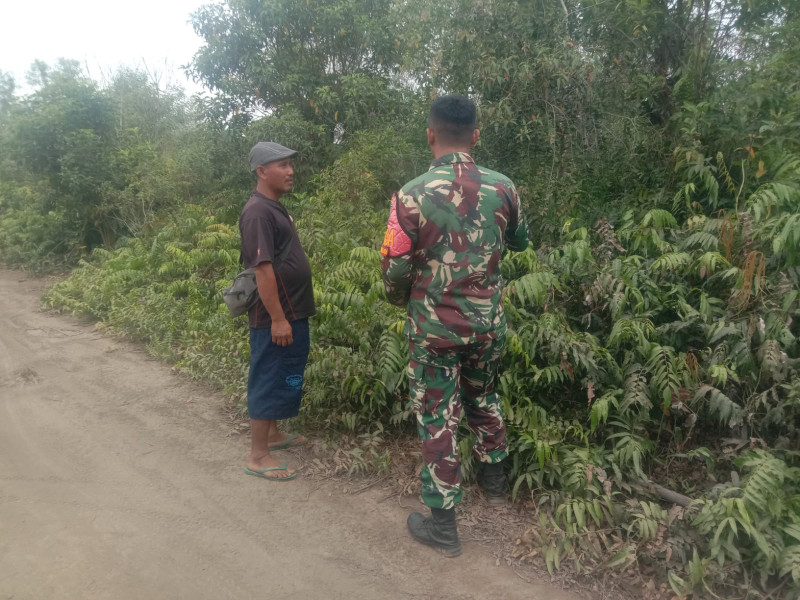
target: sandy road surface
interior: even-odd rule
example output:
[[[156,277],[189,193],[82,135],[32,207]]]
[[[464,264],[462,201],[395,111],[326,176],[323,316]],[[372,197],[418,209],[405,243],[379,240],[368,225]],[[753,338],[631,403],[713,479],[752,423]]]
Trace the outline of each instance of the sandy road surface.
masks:
[[[468,541],[460,559],[447,559],[410,541],[405,530],[405,511],[392,502],[379,503],[374,493],[346,496],[331,485],[301,479],[279,484],[243,475],[247,439],[232,435],[220,414],[220,397],[178,376],[137,349],[70,318],[41,313],[38,300],[43,285],[16,272],[0,271],[0,599],[47,599],[347,599],[407,598],[573,600],[575,596],[547,585],[528,585],[506,567],[497,567],[486,549]],[[294,456],[284,453],[291,465]]]

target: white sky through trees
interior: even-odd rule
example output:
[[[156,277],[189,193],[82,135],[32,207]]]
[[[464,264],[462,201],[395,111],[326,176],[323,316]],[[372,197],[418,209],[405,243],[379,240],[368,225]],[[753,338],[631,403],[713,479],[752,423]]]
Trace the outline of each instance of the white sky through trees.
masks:
[[[78,60],[95,80],[102,81],[118,66],[142,67],[146,64],[150,72],[159,74],[162,86],[168,83],[180,85],[189,93],[201,91],[203,87],[188,80],[180,67],[188,63],[202,42],[189,24],[190,14],[203,4],[217,3],[210,0],[141,0],[118,2],[105,0],[0,0],[0,70],[11,73],[15,79],[18,93],[31,90],[25,80],[25,74],[34,60],[39,59],[53,65],[60,57]]]

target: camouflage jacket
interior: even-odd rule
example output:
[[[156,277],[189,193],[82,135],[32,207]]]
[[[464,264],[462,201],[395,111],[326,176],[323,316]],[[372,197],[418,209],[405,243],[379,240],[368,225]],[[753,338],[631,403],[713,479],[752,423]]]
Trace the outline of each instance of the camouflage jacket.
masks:
[[[384,280],[388,301],[399,306],[407,306],[409,334],[412,343],[441,348],[451,347],[497,338],[505,333],[505,319],[501,302],[502,277],[499,271],[499,264],[504,246],[519,251],[528,246],[528,230],[516,190],[511,180],[499,173],[477,166],[469,154],[455,153],[443,156],[433,162],[429,171],[405,185],[393,198],[388,226],[381,252]]]

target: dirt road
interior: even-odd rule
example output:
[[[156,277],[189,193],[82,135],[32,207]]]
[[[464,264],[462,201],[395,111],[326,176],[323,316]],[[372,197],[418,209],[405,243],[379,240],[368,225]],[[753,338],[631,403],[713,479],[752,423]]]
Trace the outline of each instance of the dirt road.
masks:
[[[230,427],[221,416],[221,397],[178,376],[134,347],[75,320],[40,312],[38,299],[44,285],[16,272],[0,271],[0,599],[276,599],[357,599],[404,598],[575,600],[575,596],[547,585],[528,585],[506,567],[498,567],[484,547],[467,541],[462,558],[447,559],[410,541],[405,530],[406,511],[393,502],[380,503],[376,491],[348,497],[332,485],[301,479],[284,483],[268,482],[242,474],[248,439],[230,435]],[[284,452],[289,464],[297,458]]]

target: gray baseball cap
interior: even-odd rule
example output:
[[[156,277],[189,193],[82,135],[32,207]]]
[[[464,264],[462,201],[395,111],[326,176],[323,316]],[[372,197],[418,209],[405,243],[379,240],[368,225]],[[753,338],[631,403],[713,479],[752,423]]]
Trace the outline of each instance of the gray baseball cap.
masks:
[[[251,171],[255,171],[257,167],[273,162],[285,159],[296,155],[297,151],[285,147],[274,142],[259,142],[250,150],[249,157]]]

